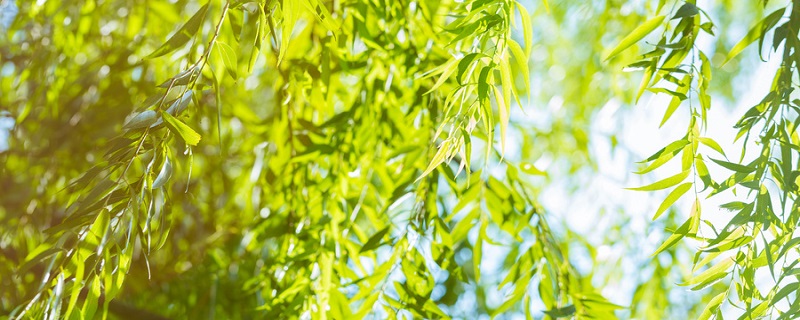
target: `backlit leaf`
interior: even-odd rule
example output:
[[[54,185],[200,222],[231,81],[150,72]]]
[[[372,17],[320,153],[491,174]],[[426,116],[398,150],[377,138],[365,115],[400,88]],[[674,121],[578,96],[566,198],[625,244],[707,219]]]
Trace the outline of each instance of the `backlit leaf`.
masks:
[[[755,171],[756,168],[751,167],[725,161],[713,159],[714,158],[709,158],[709,159],[723,167],[728,169],[731,170],[742,173],[749,173]]]
[[[727,296],[727,290],[717,295],[711,299],[702,312],[698,318],[700,320],[706,320],[711,318],[711,317],[717,310]]]
[[[643,23],[637,27],[629,34],[620,41],[620,43],[609,52],[604,59],[606,61],[612,58],[626,49],[636,43],[649,34],[659,26],[660,26],[666,16],[659,15]]]
[[[665,199],[661,204],[654,215],[653,220],[657,219],[658,217],[670,207],[684,194],[694,185],[690,182],[686,183],[680,185],[673,190]]]
[[[725,258],[720,262],[718,263],[684,283],[680,284],[683,286],[692,286],[692,290],[700,290],[729,275],[728,271],[735,261],[729,258]]]
[[[198,144],[201,139],[200,135],[190,127],[181,121],[166,112],[160,112],[166,124],[172,132],[179,136],[189,145],[193,146]]]
[[[368,240],[362,247],[359,252],[361,253],[373,250],[378,247],[381,243],[384,236],[391,230],[388,226],[376,232],[373,236],[371,236]]]
[[[642,191],[650,191],[659,190],[671,187],[683,181],[687,177],[691,170],[684,170],[683,172],[648,185],[640,187],[632,188],[625,188],[629,190]]]
[[[758,39],[763,38],[764,34],[776,24],[783,15],[786,9],[785,6],[773,12],[766,17],[751,28],[744,38],[737,43],[730,51],[726,57],[723,65],[725,64],[735,57],[748,46]]]
[[[180,48],[188,42],[197,32],[200,28],[208,10],[210,4],[206,4],[199,9],[182,27],[163,44],[157,49],[146,57],[146,59],[150,59],[162,56]]]
[[[687,2],[678,9],[676,13],[672,18],[672,19],[676,19],[688,17],[691,17],[699,13],[698,7],[691,3]]]

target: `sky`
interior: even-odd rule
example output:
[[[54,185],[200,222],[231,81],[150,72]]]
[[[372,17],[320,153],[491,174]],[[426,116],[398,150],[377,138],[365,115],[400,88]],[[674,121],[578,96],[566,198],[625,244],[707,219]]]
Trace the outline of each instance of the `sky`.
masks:
[[[590,149],[597,171],[585,170],[580,180],[587,182],[574,192],[569,183],[556,177],[538,197],[548,212],[557,217],[570,229],[588,240],[598,251],[598,263],[616,265],[624,269],[624,274],[639,275],[638,267],[658,248],[668,235],[659,224],[653,222],[652,218],[658,207],[671,189],[654,192],[631,191],[624,189],[649,184],[680,172],[680,160],[674,160],[649,174],[639,175],[632,172],[642,167],[636,162],[647,158],[664,146],[684,136],[689,120],[688,107],[681,105],[675,115],[660,129],[661,118],[671,97],[663,94],[645,93],[637,106],[626,105],[615,99],[608,101],[595,116],[591,130]],[[733,126],[744,112],[759,102],[770,89],[771,81],[752,81],[740,88],[739,99],[732,103],[720,97],[712,97],[712,107],[709,113],[708,130],[701,135],[714,138],[733,162],[738,161],[742,141],[733,142],[737,131]],[[706,199],[707,192],[699,197],[704,219],[711,221],[718,228],[723,228],[731,216],[729,212],[719,208],[720,204],[743,199],[727,192]],[[631,251],[629,247],[604,243],[604,236],[617,220],[620,212],[631,218],[627,229],[637,240],[638,251]],[[604,288],[602,293],[613,302],[625,305],[630,302],[636,285],[636,276],[622,278],[618,283],[595,284]],[[758,66],[750,78],[771,80],[778,66],[777,58]],[[688,218],[693,198],[690,191],[672,207],[680,217]],[[593,268],[591,259],[573,251],[576,269],[587,272]],[[730,176],[730,171],[709,162],[709,170],[715,181]],[[757,274],[757,286],[768,291],[772,285],[767,274]],[[710,149],[701,147],[700,151],[707,160],[709,156],[720,160],[724,157]],[[690,289],[676,285],[686,279],[673,279],[677,291],[692,295]],[[693,251],[702,245],[698,241],[685,240],[679,245],[690,246]],[[613,151],[608,136],[616,133],[620,145]],[[729,307],[724,311],[729,317],[737,313]],[[699,233],[710,232],[708,227],[702,226]],[[756,155],[746,155],[744,159],[751,159]],[[757,153],[756,147],[748,149]],[[624,207],[624,211],[613,211]]]

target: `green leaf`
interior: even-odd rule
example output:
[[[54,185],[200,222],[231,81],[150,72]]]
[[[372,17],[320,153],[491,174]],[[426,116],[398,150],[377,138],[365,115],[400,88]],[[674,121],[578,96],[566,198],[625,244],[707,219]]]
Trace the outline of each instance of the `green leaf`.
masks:
[[[779,302],[779,301],[787,296],[791,293],[798,293],[798,289],[800,289],[800,282],[794,282],[788,284],[784,287],[779,290],[772,299],[771,304],[775,304]]]
[[[503,95],[500,91],[496,86],[492,86],[497,104],[498,112],[500,120],[500,130],[501,146],[501,150],[504,155],[505,152],[506,138],[506,134],[509,122],[510,101],[505,99]]]
[[[279,66],[282,62],[288,49],[289,45],[295,25],[298,19],[298,10],[295,6],[297,0],[286,0],[282,2],[281,11],[283,20],[281,24],[281,34],[279,51],[278,56],[278,64]]]
[[[671,117],[680,105],[682,101],[686,99],[685,93],[688,89],[688,87],[683,89],[679,88],[678,91],[671,91],[667,93],[673,93],[669,104],[659,125],[660,129]],[[690,78],[687,75],[684,79]]]
[[[479,231],[478,236],[473,245],[473,269],[475,277],[475,281],[477,284],[480,280],[481,271],[480,267],[482,259],[482,252],[483,240],[485,236],[486,221],[481,217],[481,226]]]
[[[384,236],[390,231],[390,227],[388,226],[377,232],[367,240],[367,241],[362,247],[358,253],[361,253],[373,250],[378,247],[379,247],[381,243]]]
[[[704,309],[701,314],[698,318],[698,320],[706,320],[710,318],[719,308],[721,304],[727,296],[727,291],[723,291],[723,292],[717,295],[711,299]]]
[[[233,48],[227,44],[222,42],[217,41],[215,49],[216,48],[228,73],[234,80],[238,79],[238,71],[237,73],[238,62],[236,54]]]
[[[657,67],[658,58],[653,58],[649,61],[646,61],[647,63],[644,76],[643,77],[636,95],[635,102],[637,103],[643,93],[647,88],[649,86]],[[662,49],[658,48],[658,50],[665,51]]]
[[[192,90],[186,90],[181,98],[172,103],[169,108],[167,108],[166,112],[173,116],[177,117],[187,107],[191,101],[191,99],[193,92]],[[157,124],[161,124],[158,121]]]
[[[514,1],[519,11],[521,19],[523,34],[524,48],[525,56],[529,57],[531,52],[533,35],[529,12],[527,10],[522,3],[518,1]]]
[[[156,112],[152,110],[146,110],[136,115],[123,125],[123,129],[128,130],[134,130],[149,127],[154,124],[159,120]]]
[[[658,217],[670,207],[682,196],[690,189],[693,184],[694,183],[689,182],[682,184],[675,188],[665,199],[661,204],[654,215],[653,220],[657,219]]]
[[[45,259],[55,254],[65,251],[63,248],[57,247],[52,247],[48,248],[44,245],[40,245],[37,249],[28,254],[28,256],[25,261],[17,270],[19,274],[23,274],[33,267],[35,264],[43,263]]]
[[[492,70],[489,66],[481,68],[478,79],[477,85],[478,83],[478,92],[479,102],[483,105],[488,107],[490,103],[488,102],[489,96],[489,87],[488,78],[489,74]]]
[[[695,169],[698,176],[700,177],[704,184],[704,189],[711,185],[713,181],[711,179],[710,174],[707,167],[701,157],[697,157],[694,162],[695,164]]]
[[[176,86],[183,86],[187,85],[192,81],[194,81],[199,73],[199,66],[191,66],[191,67],[183,71],[166,81],[160,84],[159,87],[164,88],[172,88],[169,93],[180,92],[183,90],[177,90]],[[164,98],[165,101],[171,101],[172,99],[168,98]],[[158,100],[161,100],[162,96],[158,96]]]
[[[145,57],[145,59],[150,59],[165,55],[176,50],[187,43],[197,32],[200,28],[210,5],[208,3],[203,6],[173,35],[162,45],[152,53]]]
[[[171,162],[169,157],[165,157],[161,170],[155,180],[153,181],[151,189],[157,189],[165,185],[170,178],[172,174],[173,170]]]
[[[709,158],[709,159],[723,167],[728,169],[734,171],[742,173],[748,173],[752,172],[756,170],[756,168],[752,167],[745,166],[740,164],[733,163],[725,161],[713,159],[714,158]]]
[[[662,23],[665,18],[664,14],[648,20],[636,28],[629,34],[621,40],[619,44],[606,55],[604,62],[609,60],[629,47],[636,43],[657,28]]]
[[[462,84],[462,77],[463,75],[468,69],[471,65],[477,56],[478,57],[479,53],[471,53],[466,55],[459,61],[458,66],[457,80],[459,84]]]
[[[691,218],[686,220],[683,225],[671,235],[669,237],[652,255],[653,257],[676,244],[679,241],[687,234],[691,224],[692,220]]]
[[[68,306],[64,315],[67,319],[78,318],[77,314],[73,316],[74,309],[77,304],[80,293],[83,287],[79,285],[73,285],[69,298]],[[79,260],[76,264],[75,262],[76,268],[74,278],[74,283],[77,284],[83,283],[84,280],[85,268],[86,263]],[[87,257],[79,257],[82,258],[89,258]]]
[[[766,311],[769,306],[771,305],[769,300],[765,300],[758,304],[755,308],[749,309],[741,316],[737,319],[741,320],[748,319],[746,320],[756,319],[760,319],[762,314]]]
[[[179,136],[188,144],[194,146],[198,144],[202,137],[190,127],[178,119],[166,112],[160,112],[168,128],[175,134]]]
[[[520,47],[519,44],[512,40],[507,42],[508,47],[516,62],[518,70],[516,71],[521,72],[521,77],[524,83],[525,90],[528,90],[530,87],[530,76],[529,72],[528,63],[529,55],[526,55]]]
[[[786,8],[784,7],[775,11],[769,15],[752,27],[745,37],[741,40],[731,49],[722,65],[724,65],[739,54],[742,51],[756,40],[764,37],[765,33],[774,26],[778,22],[785,12]]]
[[[686,100],[687,98],[688,97],[684,93],[667,89],[663,88],[652,88],[648,90],[655,93],[664,93],[680,99],[681,100]]]
[[[429,94],[437,89],[447,81],[450,77],[457,69],[457,59],[451,59],[441,67],[443,71],[435,83],[425,94]]]
[[[433,158],[424,172],[418,177],[416,181],[418,181],[429,174],[431,172],[442,163],[446,160],[446,157],[450,150],[451,140],[445,140],[439,147],[436,154],[433,157]]]
[[[573,305],[569,305],[567,306],[544,311],[544,313],[553,318],[562,318],[569,317],[573,316],[576,312],[576,307]]]
[[[509,62],[506,60],[504,60],[499,63],[501,78],[501,85],[505,96],[513,96],[519,107],[522,108],[522,104],[519,98],[517,91],[515,87]],[[510,97],[506,99],[510,104],[511,101]]]
[[[688,139],[684,138],[672,142],[668,145],[652,155],[645,160],[638,163],[653,161],[665,156],[665,154],[673,153],[674,157],[674,154],[685,146],[689,144]],[[639,172],[642,173],[644,172]]]
[[[717,142],[710,138],[704,137],[698,137],[697,139],[703,144],[711,148],[719,153],[724,156],[725,156],[725,154],[723,150],[719,144]]]
[[[696,291],[704,288],[723,278],[729,274],[728,271],[735,261],[729,258],[725,258],[725,259],[684,283],[680,284],[682,286],[693,286],[691,290]]]
[[[329,11],[323,2],[319,0],[307,0],[302,2],[307,8],[324,27],[329,31],[337,31],[339,27],[335,20],[332,17]],[[334,32],[334,36],[337,34]]]
[[[691,17],[698,14],[699,12],[698,8],[693,4],[687,2],[677,10],[676,14],[673,16],[671,20],[688,17]]]
[[[685,170],[680,173],[651,184],[645,186],[633,188],[625,188],[629,190],[640,191],[652,191],[659,190],[671,187],[683,181],[687,177],[691,170]]]

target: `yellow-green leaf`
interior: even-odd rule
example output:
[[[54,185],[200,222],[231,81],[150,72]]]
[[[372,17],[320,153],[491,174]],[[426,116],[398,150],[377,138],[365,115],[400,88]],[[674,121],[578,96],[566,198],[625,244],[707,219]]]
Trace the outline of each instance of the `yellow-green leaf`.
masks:
[[[756,170],[756,168],[752,167],[745,166],[740,164],[733,163],[725,161],[713,159],[714,158],[709,158],[709,159],[723,167],[733,171],[744,173],[748,173],[752,172]]]
[[[457,66],[458,60],[456,59],[451,59],[443,66],[443,70],[441,74],[435,83],[425,94],[429,94],[437,89],[447,81],[453,73],[457,70]]]
[[[295,6],[295,0],[286,0],[282,2],[281,12],[282,10],[283,21],[281,27],[281,37],[278,58],[278,64],[280,65],[284,58],[287,51],[294,27],[298,19],[297,13],[297,9]]]
[[[152,184],[151,189],[157,189],[165,185],[166,183],[171,177],[173,170],[171,162],[169,158],[170,157],[166,157],[162,166],[161,170]]]
[[[450,150],[450,144],[451,144],[450,140],[446,140],[440,145],[438,150],[431,161],[426,169],[418,179],[417,177],[417,181],[428,175],[431,172],[443,162],[445,161],[446,157]]]
[[[710,318],[719,307],[724,300],[727,296],[727,291],[725,291],[712,298],[704,309],[701,314],[698,318],[698,320],[706,320]]]
[[[691,170],[685,170],[678,174],[645,186],[633,188],[625,188],[629,190],[642,191],[652,191],[659,190],[671,187],[683,181],[688,175]]]
[[[703,144],[709,147],[718,152],[724,156],[725,156],[725,154],[722,148],[717,142],[710,138],[704,137],[698,137],[697,139]]]
[[[504,94],[501,94],[500,90],[496,86],[492,86],[497,104],[498,112],[500,119],[500,127],[501,149],[503,155],[505,151],[506,138],[506,134],[509,121],[510,100],[504,98]]]
[[[741,40],[731,49],[722,65],[725,64],[735,57],[748,46],[763,35],[766,31],[772,28],[779,20],[783,15],[786,8],[784,7],[773,12],[751,28],[745,37]]]
[[[181,121],[166,112],[160,112],[168,128],[174,133],[179,136],[188,144],[194,146],[198,144],[201,139],[200,135],[190,127]]]
[[[128,130],[132,130],[144,128],[149,127],[154,124],[159,120],[155,111],[151,110],[147,110],[140,113],[133,117],[127,122],[123,125],[123,129]]]
[[[653,220],[657,219],[658,217],[670,207],[682,196],[690,189],[693,184],[694,183],[689,182],[682,184],[675,188],[665,199],[661,204],[654,215]]]
[[[475,278],[476,283],[479,282],[481,272],[480,267],[482,259],[482,245],[485,235],[486,221],[483,219],[481,219],[481,224],[479,232],[478,231],[478,236],[473,246],[473,266]]]
[[[181,28],[156,50],[144,58],[149,59],[158,57],[169,53],[179,48],[187,43],[197,32],[200,28],[208,10],[209,5],[207,4],[199,9]]]
[[[606,55],[605,61],[609,60],[629,47],[636,43],[657,28],[663,21],[665,17],[664,15],[660,15],[649,20],[645,22],[636,28],[629,34],[621,40],[619,44]]]
[[[384,236],[390,231],[390,227],[386,226],[384,229],[380,230],[370,237],[366,243],[362,247],[358,253],[361,253],[373,250],[379,247],[381,243]]]
[[[685,236],[685,233],[674,233],[654,252],[652,256],[655,256],[665,250],[673,246]],[[683,225],[687,227],[687,229],[690,222],[688,219]]]
[[[332,17],[329,11],[323,2],[319,0],[307,0],[302,2],[306,7],[324,27],[328,30],[333,32],[339,30],[339,26],[336,22]],[[334,32],[334,36],[337,34]]]
[[[525,85],[525,90],[529,90],[530,86],[530,75],[528,67],[528,60],[529,56],[524,53],[519,44],[512,40],[507,42],[509,48],[517,63],[518,71],[520,71]]]
[[[515,1],[520,13],[522,25],[524,41],[524,45],[525,45],[524,49],[525,55],[529,57],[532,47],[532,29],[531,25],[530,16],[527,10],[522,3]]]
[[[728,269],[733,265],[734,261],[729,258],[725,258],[724,260],[718,263],[696,276],[690,279],[686,282],[680,285],[685,286],[693,286],[692,289],[694,291],[702,289],[710,285],[728,275]]]

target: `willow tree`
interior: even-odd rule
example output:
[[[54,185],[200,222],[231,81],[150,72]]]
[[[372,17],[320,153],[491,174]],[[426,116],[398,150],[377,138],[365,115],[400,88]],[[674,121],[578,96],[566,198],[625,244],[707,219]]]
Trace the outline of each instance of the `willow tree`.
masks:
[[[491,0],[459,1],[332,1],[308,0],[217,1],[38,1],[30,5],[0,0],[0,107],[9,112],[15,124],[0,174],[0,311],[14,318],[200,318],[471,318],[477,315],[596,318],[722,315],[722,311],[740,306],[742,317],[781,314],[786,319],[798,315],[796,271],[797,174],[792,155],[800,149],[795,131],[798,107],[791,96],[799,8],[787,3],[758,23],[724,60],[731,60],[748,45],[773,33],[772,50],[782,49],[784,61],[770,93],[736,124],[747,143],[762,148],[756,160],[728,159],[713,137],[704,136],[711,104],[713,61],[695,42],[705,37],[724,47],[711,15],[691,1],[660,1],[623,14],[614,0],[604,3]],[[603,274],[577,272],[570,248],[583,240],[561,227],[536,198],[557,172],[533,166],[535,156],[545,154],[563,161],[569,174],[592,165],[587,126],[603,101],[615,95],[629,103],[646,91],[672,96],[661,125],[682,107],[690,119],[687,134],[654,154],[640,173],[653,171],[676,157],[682,159],[679,174],[637,189],[672,189],[655,215],[668,212],[667,225],[679,221],[681,210],[668,210],[680,197],[695,194],[689,216],[654,254],[674,257],[669,263],[651,259],[652,276],[637,282],[633,300],[609,302],[595,286]],[[739,185],[741,200],[724,206],[738,213],[727,226],[703,225],[699,195],[719,193]],[[703,292],[703,297],[678,308],[668,276],[690,266],[681,264],[682,237],[701,241],[684,284]],[[529,126],[516,115],[542,112],[539,103],[558,92],[570,109],[549,116],[548,128]],[[551,78],[575,78],[556,83],[542,80],[534,48],[564,53],[543,64]],[[630,66],[646,70],[642,85],[626,85],[632,76],[616,72],[619,61],[638,59]],[[775,281],[768,293],[757,290],[753,273],[767,268]],[[722,181],[710,178],[708,165],[729,169],[735,173]],[[650,35],[652,51],[641,55],[628,48]],[[583,23],[568,19],[576,11],[593,20]],[[723,14],[722,27],[738,22]],[[705,145],[720,156],[700,152]],[[590,270],[614,268],[594,263]],[[711,11],[724,13],[731,3]]]

